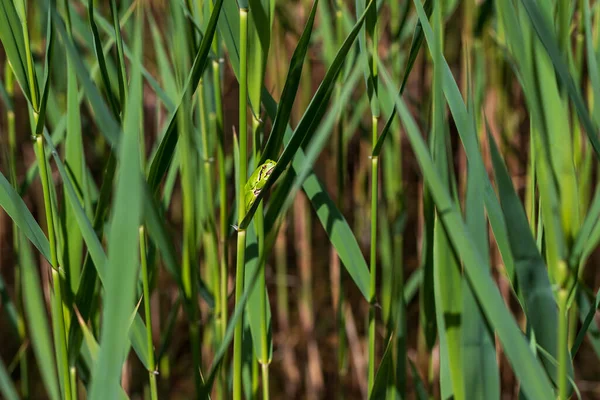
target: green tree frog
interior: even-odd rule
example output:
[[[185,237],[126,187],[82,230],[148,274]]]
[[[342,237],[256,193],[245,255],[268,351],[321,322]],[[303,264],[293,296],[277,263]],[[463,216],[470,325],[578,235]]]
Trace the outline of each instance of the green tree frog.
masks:
[[[245,198],[246,212],[250,209],[272,173],[277,163],[272,160],[266,160],[263,164],[256,168],[244,186],[244,194]]]

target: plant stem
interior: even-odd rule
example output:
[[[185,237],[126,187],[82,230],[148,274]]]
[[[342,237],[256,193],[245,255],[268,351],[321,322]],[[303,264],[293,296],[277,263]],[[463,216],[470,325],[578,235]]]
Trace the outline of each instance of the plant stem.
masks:
[[[260,324],[261,354],[257,354],[258,361],[261,366],[262,384],[262,392],[264,400],[269,400],[269,366],[270,362],[269,358],[268,339],[267,312],[266,280],[265,273],[265,266],[263,262],[259,267],[260,271],[257,288],[260,298]],[[258,258],[261,259],[264,248],[265,239],[263,205],[261,201],[254,216],[254,223],[256,232],[258,248]],[[252,117],[253,147],[254,159],[256,164],[255,167],[258,168],[258,163],[261,157],[259,138],[261,126],[260,121],[254,116]]]
[[[368,334],[369,350],[368,373],[368,380],[369,396],[373,386],[375,375],[375,352],[376,348],[375,337],[376,332],[375,319],[376,275],[376,251],[377,229],[377,201],[378,185],[377,181],[378,173],[378,157],[372,157],[371,163],[372,167],[372,180],[371,189],[372,193],[371,206],[371,238],[370,261],[370,301]],[[373,118],[373,129],[376,133],[377,125],[377,119]]]
[[[243,332],[242,317],[235,326],[234,337],[233,374],[233,396],[234,400],[241,400],[242,396],[242,381],[242,334]],[[235,291],[235,299],[237,304],[243,293],[244,272],[244,260],[246,233],[246,230],[238,230],[237,253],[237,257]]]
[[[558,384],[559,400],[567,400],[568,387],[567,374],[569,360],[567,352],[568,347],[568,309],[567,305],[568,297],[568,293],[565,288],[561,288],[558,293],[559,318],[558,337]]]
[[[139,227],[139,233],[142,281],[143,289],[144,307],[146,327],[146,334],[148,345],[148,359],[150,391],[151,399],[156,400],[158,399],[156,375],[156,369],[152,333],[152,317],[150,299],[149,274],[147,258],[147,243],[144,225]]]
[[[181,176],[183,200],[183,240],[182,263],[182,276],[184,292],[189,307],[190,337],[192,350],[193,370],[195,384],[197,393],[201,392],[202,380],[200,373],[201,360],[199,336],[199,318],[198,313],[197,290],[196,247],[195,220],[195,203],[194,194],[196,190],[194,178],[192,171],[193,155],[191,154],[192,142],[188,121],[185,113],[181,111],[179,118],[182,140],[182,146],[180,146],[181,168]]]
[[[337,361],[337,368],[339,379],[338,390],[337,397],[343,399],[343,386],[341,383],[347,372],[347,364],[346,349],[347,345],[345,320],[344,315],[345,306],[342,273],[340,260],[333,245],[331,249],[333,259],[332,266],[332,286],[337,289],[333,290],[334,297],[333,301],[336,314],[337,334],[338,338]],[[344,107],[340,105],[337,116],[336,131],[336,140],[334,152],[336,164],[337,196],[336,202],[339,210],[343,212],[344,172],[344,134],[346,121]],[[340,48],[344,40],[343,17],[343,4],[342,0],[336,0],[335,7],[336,44]],[[337,84],[336,93],[336,98],[339,98],[342,87],[343,74],[340,74]]]
[[[215,101],[215,117],[217,141],[217,163],[219,179],[219,202],[220,206],[219,223],[220,253],[220,258],[219,262],[220,270],[220,284],[219,293],[221,306],[219,320],[221,328],[220,333],[220,339],[223,340],[227,328],[228,312],[228,267],[227,263],[228,255],[228,242],[227,238],[228,234],[227,213],[227,180],[225,166],[225,154],[223,124],[223,116],[221,94],[220,65],[219,61],[213,60],[212,64],[213,74],[213,85]],[[223,360],[222,370],[219,379],[223,399],[227,396],[227,378],[225,373],[226,368]],[[213,43],[215,54],[218,51],[216,38]]]
[[[375,364],[376,342],[375,338],[376,330],[375,316],[376,284],[377,241],[377,226],[378,184],[378,157],[374,156],[371,160],[372,167],[371,186],[371,223],[370,254],[370,299],[369,322],[368,334],[369,350],[368,379],[368,391],[370,395],[374,383],[375,373]],[[374,88],[371,102],[377,102],[377,59],[378,41],[377,24],[375,23],[372,35],[372,68],[371,77]],[[372,147],[374,150],[378,137],[378,116],[374,113],[374,109],[372,105]]]
[[[247,29],[248,9],[239,8],[240,30],[240,59],[239,82],[239,163],[238,190],[238,223],[240,226],[245,215],[245,197],[244,188],[247,177],[247,64]],[[241,400],[242,394],[241,374],[242,370],[242,339],[243,327],[242,322],[243,318],[240,318],[235,327],[234,336],[233,375],[233,396],[234,400]],[[246,233],[245,228],[238,231],[235,292],[235,303],[238,304],[243,293],[244,277]]]
[[[17,183],[16,144],[15,113],[12,107],[8,106],[6,114],[8,137],[8,151],[9,177],[11,185],[17,190],[18,188]],[[18,314],[18,330],[19,338],[23,344],[27,335],[24,321],[22,317],[23,313],[20,281],[21,277],[20,269],[15,267],[15,295]],[[21,378],[21,394],[25,400],[29,397],[29,393],[27,353],[25,349],[22,355],[19,362]],[[7,60],[4,67],[5,69],[5,78],[4,82],[7,95],[14,106],[14,76]],[[15,258],[18,259],[19,249],[18,227],[13,221],[13,247]]]
[[[63,309],[63,303],[61,279],[58,270],[59,266],[58,261],[57,248],[54,223],[54,216],[52,211],[49,175],[47,167],[43,139],[41,134],[35,137],[37,159],[43,192],[51,259],[52,278],[54,293],[52,304],[57,326],[55,349],[56,353],[59,371],[62,376],[63,390],[63,394],[66,399],[72,399],[71,382],[68,362],[67,343],[65,320]],[[34,111],[34,119],[37,125],[38,116]]]
[[[213,292],[218,293],[220,289],[220,269],[218,263],[218,241],[215,218],[214,217],[214,189],[212,179],[213,174],[212,169],[212,159],[209,149],[208,135],[209,129],[206,120],[206,112],[204,100],[204,90],[203,79],[200,79],[197,91],[198,99],[198,106],[200,118],[200,125],[202,149],[202,161],[205,185],[204,189],[206,205],[207,226],[203,235],[203,241],[205,245],[205,265],[208,267],[206,272],[210,277]],[[219,318],[222,309],[221,296],[217,295],[215,298],[215,304],[214,313],[216,317],[214,323],[214,338],[217,345],[220,341],[222,328]],[[210,126],[212,132],[214,124],[212,120]]]
[[[213,59],[212,63],[213,85],[215,108],[215,116],[217,143],[217,163],[219,178],[219,195],[220,213],[219,217],[220,257],[220,284],[219,293],[221,304],[221,313],[220,317],[221,329],[221,338],[224,338],[227,326],[228,313],[227,306],[227,279],[228,275],[227,266],[228,244],[227,237],[228,233],[227,214],[227,180],[225,166],[225,152],[223,122],[223,112],[221,86],[221,81],[220,60]],[[218,32],[215,35],[212,45],[214,54],[219,54],[219,49]],[[226,378],[223,374],[221,379],[224,390],[227,388]],[[210,11],[213,12],[214,1],[210,1]]]

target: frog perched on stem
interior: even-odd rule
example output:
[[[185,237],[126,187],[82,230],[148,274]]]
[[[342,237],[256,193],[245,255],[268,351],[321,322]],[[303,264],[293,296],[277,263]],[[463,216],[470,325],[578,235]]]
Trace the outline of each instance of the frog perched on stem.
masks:
[[[273,171],[277,163],[274,161],[269,159],[256,168],[244,186],[245,206],[245,213],[251,208]]]

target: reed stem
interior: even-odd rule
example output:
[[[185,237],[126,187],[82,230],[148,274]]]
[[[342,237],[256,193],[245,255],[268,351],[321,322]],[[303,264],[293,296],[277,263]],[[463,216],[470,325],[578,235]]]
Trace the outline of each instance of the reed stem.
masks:
[[[150,396],[151,400],[157,400],[158,398],[156,374],[157,376],[152,333],[152,319],[150,297],[149,273],[147,251],[147,240],[144,226],[140,226],[139,231],[140,254],[143,291],[145,320],[146,324],[146,336],[148,347],[148,361],[150,392]]]
[[[245,215],[245,196],[244,189],[247,177],[247,57],[248,9],[239,8],[240,30],[240,58],[239,81],[239,163],[238,190],[238,225],[242,225],[241,224]],[[242,322],[243,318],[240,318],[235,327],[234,336],[233,375],[233,396],[234,400],[241,400],[242,396],[242,340],[243,326]],[[238,233],[236,270],[235,291],[235,301],[236,306],[240,300],[243,293],[244,279],[245,255],[246,233],[245,229],[239,229]]]

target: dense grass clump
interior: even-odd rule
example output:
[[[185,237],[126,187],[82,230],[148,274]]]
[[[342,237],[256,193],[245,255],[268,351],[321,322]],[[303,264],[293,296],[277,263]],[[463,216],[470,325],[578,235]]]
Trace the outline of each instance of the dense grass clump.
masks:
[[[600,352],[599,329],[594,319],[600,300],[593,263],[600,240],[600,194],[597,183],[600,82],[599,1],[295,0],[125,0],[0,0],[0,340],[0,399],[251,398],[485,399],[516,398],[540,399],[595,398]]]

